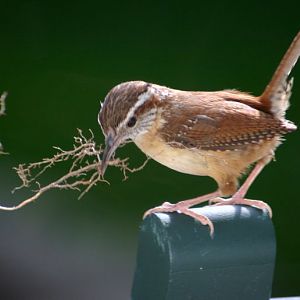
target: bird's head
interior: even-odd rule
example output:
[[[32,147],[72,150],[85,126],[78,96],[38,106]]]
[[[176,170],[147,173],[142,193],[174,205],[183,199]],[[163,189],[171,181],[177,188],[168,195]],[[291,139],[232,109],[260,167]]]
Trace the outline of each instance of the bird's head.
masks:
[[[136,137],[147,132],[152,126],[156,118],[158,107],[158,103],[161,99],[154,85],[141,81],[130,81],[115,86],[107,95],[101,107],[98,117],[98,121],[105,137],[105,142],[106,146],[103,155],[101,168],[103,176],[110,159],[120,144],[129,139],[134,141]]]

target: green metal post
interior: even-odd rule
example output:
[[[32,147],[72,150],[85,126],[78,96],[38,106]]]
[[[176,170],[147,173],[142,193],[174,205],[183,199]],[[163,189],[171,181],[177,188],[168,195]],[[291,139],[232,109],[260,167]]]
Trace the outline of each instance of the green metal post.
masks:
[[[143,221],[140,232],[137,257],[137,262],[132,291],[132,300],[227,300],[270,300],[273,273],[275,261],[276,244],[273,226],[268,214],[254,208],[236,205],[234,206],[207,206],[193,210],[209,217],[214,224],[215,230],[214,238],[210,237],[208,227],[203,225],[191,218],[178,213],[160,213],[151,215]]]

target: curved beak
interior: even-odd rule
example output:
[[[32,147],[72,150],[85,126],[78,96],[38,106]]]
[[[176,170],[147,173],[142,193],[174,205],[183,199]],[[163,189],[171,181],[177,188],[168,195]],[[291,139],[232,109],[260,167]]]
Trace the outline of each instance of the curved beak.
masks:
[[[104,176],[104,174],[108,165],[108,163],[111,157],[114,153],[118,147],[120,143],[120,139],[117,137],[111,134],[109,134],[106,138],[105,143],[106,145],[102,156],[101,167],[100,166],[101,175]]]

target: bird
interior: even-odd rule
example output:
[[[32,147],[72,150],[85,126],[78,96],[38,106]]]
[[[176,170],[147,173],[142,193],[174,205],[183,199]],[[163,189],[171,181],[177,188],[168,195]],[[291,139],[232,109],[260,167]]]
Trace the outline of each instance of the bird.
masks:
[[[275,150],[282,142],[285,134],[295,131],[297,127],[294,123],[286,119],[285,115],[288,108],[294,78],[289,79],[289,75],[297,61],[300,53],[300,32],[298,32],[275,72],[269,83],[261,95],[257,96],[234,89],[215,91],[184,91],[143,81],[130,81],[121,83],[112,88],[106,96],[98,114],[98,121],[105,138],[105,147],[102,158],[100,170],[103,177],[110,160],[119,146],[127,140],[133,141],[139,149],[149,157],[167,167],[182,173],[200,176],[208,176],[214,179],[218,186],[217,190],[211,193],[176,203],[166,202],[145,212],[144,217],[153,213],[164,212],[176,212],[190,216],[204,225],[208,225],[212,235],[214,231],[214,225],[207,216],[195,212],[191,207],[206,202],[216,205],[246,205],[269,211],[270,218],[272,214],[271,207],[263,201],[245,198],[247,192],[255,179],[263,169],[274,157]],[[239,178],[252,167],[251,171],[239,188]]]

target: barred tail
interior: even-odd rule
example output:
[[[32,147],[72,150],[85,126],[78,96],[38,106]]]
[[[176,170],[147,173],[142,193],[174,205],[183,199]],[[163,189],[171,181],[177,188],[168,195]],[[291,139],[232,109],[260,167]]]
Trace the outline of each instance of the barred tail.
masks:
[[[288,76],[295,65],[299,57],[300,53],[300,33],[299,31],[292,43],[281,61],[272,78],[270,82],[267,86],[260,98],[261,103],[266,107],[269,112],[273,114],[275,118],[282,119],[285,117],[285,113],[289,106],[289,100],[291,93],[293,82],[293,78],[288,81]]]

